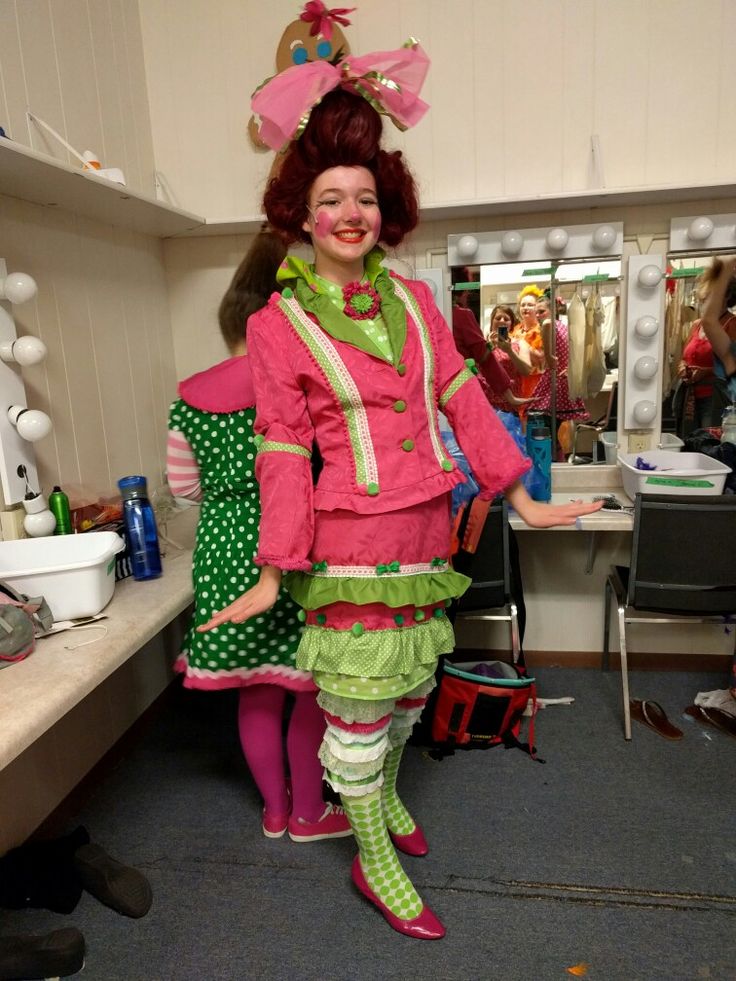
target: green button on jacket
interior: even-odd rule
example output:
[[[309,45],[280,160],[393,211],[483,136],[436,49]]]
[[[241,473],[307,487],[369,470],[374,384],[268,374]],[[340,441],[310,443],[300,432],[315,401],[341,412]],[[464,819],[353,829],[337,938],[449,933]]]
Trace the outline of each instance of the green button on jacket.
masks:
[[[414,449],[414,443],[411,439],[407,439],[402,442],[401,446],[404,451],[409,452]]]
[[[394,410],[398,413],[403,413],[406,409],[406,405],[405,401],[401,400],[396,400],[393,406]]]

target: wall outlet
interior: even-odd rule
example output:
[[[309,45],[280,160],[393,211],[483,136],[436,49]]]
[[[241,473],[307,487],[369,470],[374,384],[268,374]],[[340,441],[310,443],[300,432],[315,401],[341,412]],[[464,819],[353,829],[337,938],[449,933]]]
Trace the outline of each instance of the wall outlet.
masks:
[[[633,453],[638,453],[648,451],[651,447],[651,434],[647,433],[637,433],[635,432],[628,435],[628,452]]]
[[[26,515],[24,509],[21,507],[0,511],[0,528],[2,535],[2,540],[7,541],[16,540],[27,537],[24,530],[23,522]]]

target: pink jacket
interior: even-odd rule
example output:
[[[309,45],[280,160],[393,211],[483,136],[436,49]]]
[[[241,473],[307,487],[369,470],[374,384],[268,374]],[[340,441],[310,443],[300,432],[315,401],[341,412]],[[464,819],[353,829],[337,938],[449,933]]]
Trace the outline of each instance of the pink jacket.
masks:
[[[439,432],[438,407],[445,413],[486,499],[491,498],[515,481],[529,466],[490,407],[475,376],[455,348],[452,335],[425,284],[392,276],[394,287],[408,310],[405,344],[392,363],[364,344],[357,329],[349,341],[332,335],[301,308],[294,297],[273,295],[267,306],[248,320],[248,346],[256,394],[258,447],[256,474],[261,490],[262,513],[257,561],[286,569],[309,570],[314,510],[343,509],[367,515],[395,511],[446,493],[465,478],[447,452]],[[312,485],[310,461],[313,444],[317,443],[324,465],[315,489]]]

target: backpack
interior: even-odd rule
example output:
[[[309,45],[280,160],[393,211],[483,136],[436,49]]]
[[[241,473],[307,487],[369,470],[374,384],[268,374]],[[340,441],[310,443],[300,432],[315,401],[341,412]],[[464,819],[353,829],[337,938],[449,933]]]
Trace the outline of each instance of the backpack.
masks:
[[[499,745],[521,749],[537,760],[534,744],[534,718],[536,711],[536,690],[535,679],[524,674],[523,667],[499,661],[473,662],[450,662],[445,660],[440,669],[438,689],[433,709],[431,734],[435,749],[432,755],[440,758],[445,755],[452,755],[456,749],[488,748]],[[531,700],[531,713],[528,742],[522,743],[519,738],[522,718]]]
[[[0,669],[22,660],[34,651],[36,635],[50,629],[53,623],[53,618],[50,610],[43,597],[31,598],[17,591],[5,581],[0,580]]]

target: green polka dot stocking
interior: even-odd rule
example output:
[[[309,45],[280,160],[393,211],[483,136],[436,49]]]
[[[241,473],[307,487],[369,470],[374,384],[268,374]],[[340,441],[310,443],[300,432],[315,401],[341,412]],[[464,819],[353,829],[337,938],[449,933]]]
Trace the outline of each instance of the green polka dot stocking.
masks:
[[[400,746],[390,750],[386,755],[383,768],[384,782],[382,790],[382,803],[387,826],[390,831],[399,835],[408,835],[414,831],[416,824],[397,794],[396,785],[398,771],[404,747]]]
[[[341,801],[350,821],[359,849],[361,866],[368,885],[394,916],[407,920],[412,919],[419,915],[423,908],[422,901],[399,862],[387,831],[382,805],[380,789],[361,797],[341,796]]]

